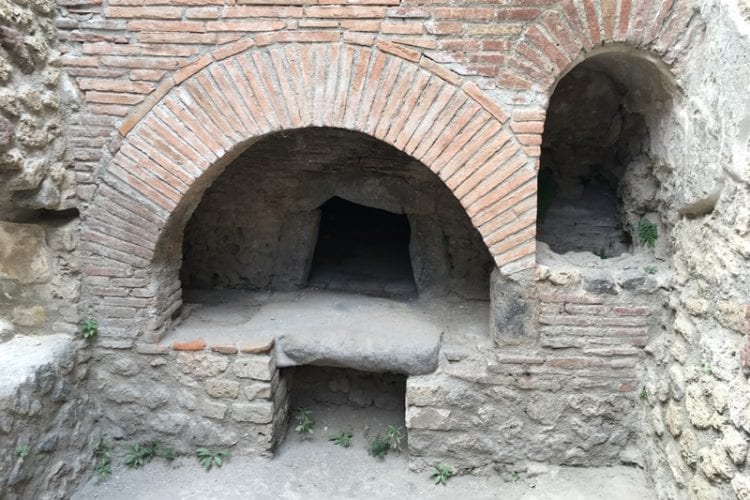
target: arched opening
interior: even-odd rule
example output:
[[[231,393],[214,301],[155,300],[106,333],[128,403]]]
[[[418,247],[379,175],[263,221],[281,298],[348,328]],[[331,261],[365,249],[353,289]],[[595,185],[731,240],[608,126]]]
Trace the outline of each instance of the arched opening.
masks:
[[[404,215],[356,204],[335,196],[321,205],[320,227],[309,279],[310,285],[318,288],[347,291],[383,296],[414,295],[416,291],[409,252],[410,230],[408,218]]]
[[[433,172],[403,152],[364,134],[333,128],[308,128],[268,135],[240,154],[206,190],[186,226],[183,239],[182,293],[185,303],[173,338],[202,336],[210,345],[210,338],[221,335],[237,344],[258,333],[275,337],[279,367],[306,365],[341,366],[370,372],[425,373],[436,368],[441,333],[457,327],[452,312],[459,304],[461,311],[478,311],[477,318],[485,318],[489,310],[489,275],[494,266],[490,254],[460,203]]]
[[[383,296],[438,296],[451,293],[466,298],[486,299],[492,260],[479,235],[455,197],[441,181],[420,162],[378,140],[359,133],[330,128],[310,128],[270,135],[249,147],[210,185],[185,228],[181,277],[184,290],[290,291],[312,286]]]
[[[550,99],[543,138],[539,178],[538,239],[557,253],[576,252],[592,252],[603,259],[640,249],[657,247],[652,235],[660,233],[661,222],[657,215],[660,165],[652,153],[654,143],[661,140],[661,123],[671,106],[672,90],[663,70],[656,63],[641,55],[622,49],[610,49],[585,59],[560,79]]]

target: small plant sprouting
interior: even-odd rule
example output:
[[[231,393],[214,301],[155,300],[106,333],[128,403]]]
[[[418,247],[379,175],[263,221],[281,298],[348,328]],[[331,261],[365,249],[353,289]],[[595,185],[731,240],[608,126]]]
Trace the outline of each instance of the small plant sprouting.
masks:
[[[157,439],[142,443],[126,445],[125,464],[131,468],[139,468],[149,462],[155,457],[160,457],[170,462],[175,459],[175,453],[173,449],[165,446]]]
[[[111,474],[111,447],[107,435],[100,432],[99,434],[95,439],[92,447],[93,467],[95,472],[100,479],[105,478]]]
[[[378,433],[370,442],[368,448],[368,454],[374,457],[382,460],[391,448],[388,439],[383,437]]]
[[[135,443],[126,445],[125,465],[130,468],[140,468],[151,461],[155,455],[155,449],[148,443]]]
[[[639,397],[641,400],[647,400],[648,396],[648,392],[645,386],[640,390]]]
[[[647,266],[643,268],[644,273],[648,275],[652,275],[656,273],[657,272],[657,268],[654,266]]]
[[[430,478],[435,480],[435,484],[447,485],[447,481],[453,476],[455,475],[455,471],[449,466],[440,464],[433,464],[433,472]]]
[[[81,323],[81,331],[84,339],[90,339],[98,334],[98,325],[95,319],[87,319]]]
[[[295,431],[301,434],[312,434],[314,430],[315,423],[311,416],[311,410],[303,407],[298,407],[295,411],[294,419],[295,417],[297,424],[295,427]]]
[[[638,226],[638,231],[639,239],[642,245],[647,246],[654,247],[656,241],[658,237],[657,225],[645,219],[641,219]]]
[[[213,452],[203,446],[196,449],[196,454],[200,464],[209,472],[213,466],[221,467],[225,459],[229,457],[230,453],[228,450],[224,449]]]
[[[350,447],[353,435],[352,432],[345,431],[332,436],[328,439],[334,444],[346,448]]]
[[[387,428],[385,435],[387,441],[388,441],[390,449],[399,452],[401,451],[402,431],[402,427],[392,426],[392,425]]]
[[[20,458],[26,458],[29,454],[30,450],[30,446],[26,445],[24,445],[16,448],[16,456]]]
[[[605,248],[598,248],[593,251],[594,255],[598,256],[599,258],[603,260],[608,258],[607,253]]]
[[[517,482],[520,480],[520,476],[519,472],[515,471],[514,470],[511,474],[511,479],[513,482]]]
[[[704,373],[710,375],[712,374],[712,368],[710,364],[708,363],[704,363],[703,368]]]

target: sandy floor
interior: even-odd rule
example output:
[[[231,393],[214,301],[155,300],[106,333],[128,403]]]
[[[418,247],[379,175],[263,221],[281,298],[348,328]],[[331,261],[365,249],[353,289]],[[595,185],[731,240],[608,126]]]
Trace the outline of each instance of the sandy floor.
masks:
[[[450,479],[447,486],[433,485],[428,472],[416,473],[409,471],[405,454],[390,454],[382,461],[369,456],[366,449],[369,436],[382,431],[389,425],[403,425],[403,414],[392,410],[317,407],[312,410],[316,423],[315,431],[309,439],[303,439],[292,431],[273,459],[232,456],[222,468],[204,471],[193,457],[179,458],[172,466],[158,459],[140,470],[128,470],[116,459],[112,477],[98,484],[94,478],[72,497],[78,500],[95,499],[122,500],[169,499],[440,499],[572,500],[647,500],[653,497],[640,470],[626,467],[598,468],[548,468],[535,477],[520,477],[517,481],[507,482],[498,477],[459,476]],[[345,430],[353,431],[354,437],[350,448],[342,448],[329,442],[327,437]]]

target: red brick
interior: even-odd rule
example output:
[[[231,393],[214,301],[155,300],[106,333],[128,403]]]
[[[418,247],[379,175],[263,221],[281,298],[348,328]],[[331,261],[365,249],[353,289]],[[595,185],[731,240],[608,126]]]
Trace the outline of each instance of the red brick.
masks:
[[[305,8],[305,17],[348,19],[381,18],[385,17],[386,11],[385,7],[349,6],[309,6]]]
[[[463,86],[463,90],[470,96],[479,103],[496,118],[502,123],[508,119],[508,115],[505,112],[493,99],[488,96],[473,82],[469,82]]]
[[[391,42],[385,41],[380,41],[376,44],[378,48],[383,51],[397,56],[404,59],[415,62],[419,61],[421,54],[420,52],[412,49],[400,46]]]
[[[582,0],[586,16],[586,21],[593,46],[595,46],[600,44],[602,40],[601,32],[599,27],[598,12],[593,0]]]
[[[303,13],[303,7],[281,6],[236,6],[228,5],[222,9],[223,18],[231,18],[264,17],[271,18],[294,17],[301,17]]]
[[[172,343],[172,349],[178,351],[200,351],[206,349],[207,345],[203,338],[198,338],[193,340],[180,342],[176,341]]]
[[[104,9],[104,15],[110,18],[126,18],[149,19],[180,19],[182,16],[182,8],[178,7],[152,6],[145,7],[129,6],[112,6]]]
[[[206,31],[206,27],[205,23],[196,21],[162,21],[142,20],[130,21],[127,26],[129,31],[166,32],[183,32],[202,33]]]
[[[126,81],[122,80],[98,79],[82,78],[78,80],[79,87],[83,90],[93,90],[105,92],[116,92],[142,94],[146,94],[152,91],[156,86],[150,83]]]
[[[428,9],[421,7],[393,7],[386,10],[387,17],[400,18],[428,18],[432,15]]]
[[[162,70],[140,69],[134,69],[130,71],[130,78],[133,80],[158,81],[164,76],[166,72]]]
[[[616,15],[617,0],[600,0],[600,9],[602,32],[604,41],[613,41],[614,37],[614,27]]]
[[[218,61],[237,54],[246,50],[255,45],[254,39],[248,38],[247,39],[243,39],[224,45],[213,52],[214,59]]]
[[[190,20],[194,19],[207,20],[214,20],[218,19],[221,15],[221,11],[219,7],[211,6],[213,7],[193,7],[185,9],[185,18]]]
[[[619,4],[618,25],[614,37],[615,41],[623,41],[626,39],[630,23],[630,18],[632,6],[631,0],[619,0],[620,6]]]
[[[119,93],[109,92],[89,91],[85,93],[86,103],[96,103],[122,105],[131,105],[140,103],[144,99],[144,95],[135,94]]]
[[[376,32],[380,31],[381,21],[361,20],[345,20],[340,23],[342,29],[347,30],[361,32]]]
[[[449,19],[472,20],[489,20],[496,17],[496,10],[493,8],[460,8],[462,7],[444,8],[441,7],[434,10],[433,14],[436,19]]]

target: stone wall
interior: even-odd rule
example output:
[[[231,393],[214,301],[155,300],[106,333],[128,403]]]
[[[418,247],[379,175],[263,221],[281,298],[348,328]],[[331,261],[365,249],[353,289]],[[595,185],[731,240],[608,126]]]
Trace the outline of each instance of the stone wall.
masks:
[[[7,340],[17,333],[70,333],[77,322],[77,305],[80,285],[76,260],[73,254],[76,245],[78,228],[75,189],[75,178],[69,152],[70,137],[66,124],[66,111],[72,111],[74,104],[66,85],[67,75],[61,71],[61,60],[54,21],[56,14],[54,1],[22,2],[6,2],[0,6],[0,341]]]
[[[512,316],[497,324],[496,339],[470,344],[459,336],[445,339],[439,368],[436,373],[407,379],[407,421],[411,467],[419,469],[436,462],[448,462],[464,470],[493,470],[508,477],[531,470],[536,462],[582,466],[609,465],[618,463],[643,464],[638,442],[640,426],[639,409],[644,405],[640,376],[645,356],[644,346],[658,335],[658,320],[659,284],[667,278],[663,273],[648,275],[639,267],[628,265],[628,256],[603,263],[590,253],[578,263],[564,265],[554,259],[541,259],[534,281],[527,290],[529,306],[519,312],[528,317],[519,334]],[[505,280],[495,274],[493,286],[506,287]]]
[[[79,350],[74,340],[64,335],[49,335],[44,337],[19,336],[0,346],[0,357],[4,360],[0,371],[0,491],[10,500],[27,498],[56,499],[68,498],[81,479],[89,475],[90,446],[95,413],[95,398],[84,388],[88,370],[91,365],[89,352]]]
[[[750,109],[744,82],[750,78],[750,31],[732,3],[707,3],[701,6],[706,23],[700,42],[686,62],[684,76],[680,81],[684,96],[672,117],[662,127],[652,146],[667,167],[660,172],[660,217],[667,222],[669,243],[673,249],[671,275],[663,307],[662,334],[648,345],[650,355],[644,376],[650,410],[644,415],[648,469],[652,472],[657,493],[662,498],[750,498],[750,477],[745,466],[748,443],[748,414],[747,347],[750,277],[748,237],[750,230],[750,164],[748,160],[748,120]]]
[[[286,430],[288,406],[287,381],[276,368],[272,342],[235,345],[216,345],[210,349],[202,342],[189,342],[170,345],[141,345],[135,351],[96,349],[89,389],[97,393],[104,411],[99,422],[100,429],[119,442],[138,442],[157,437],[180,454],[193,454],[197,446],[222,446],[237,454],[269,454]]]

